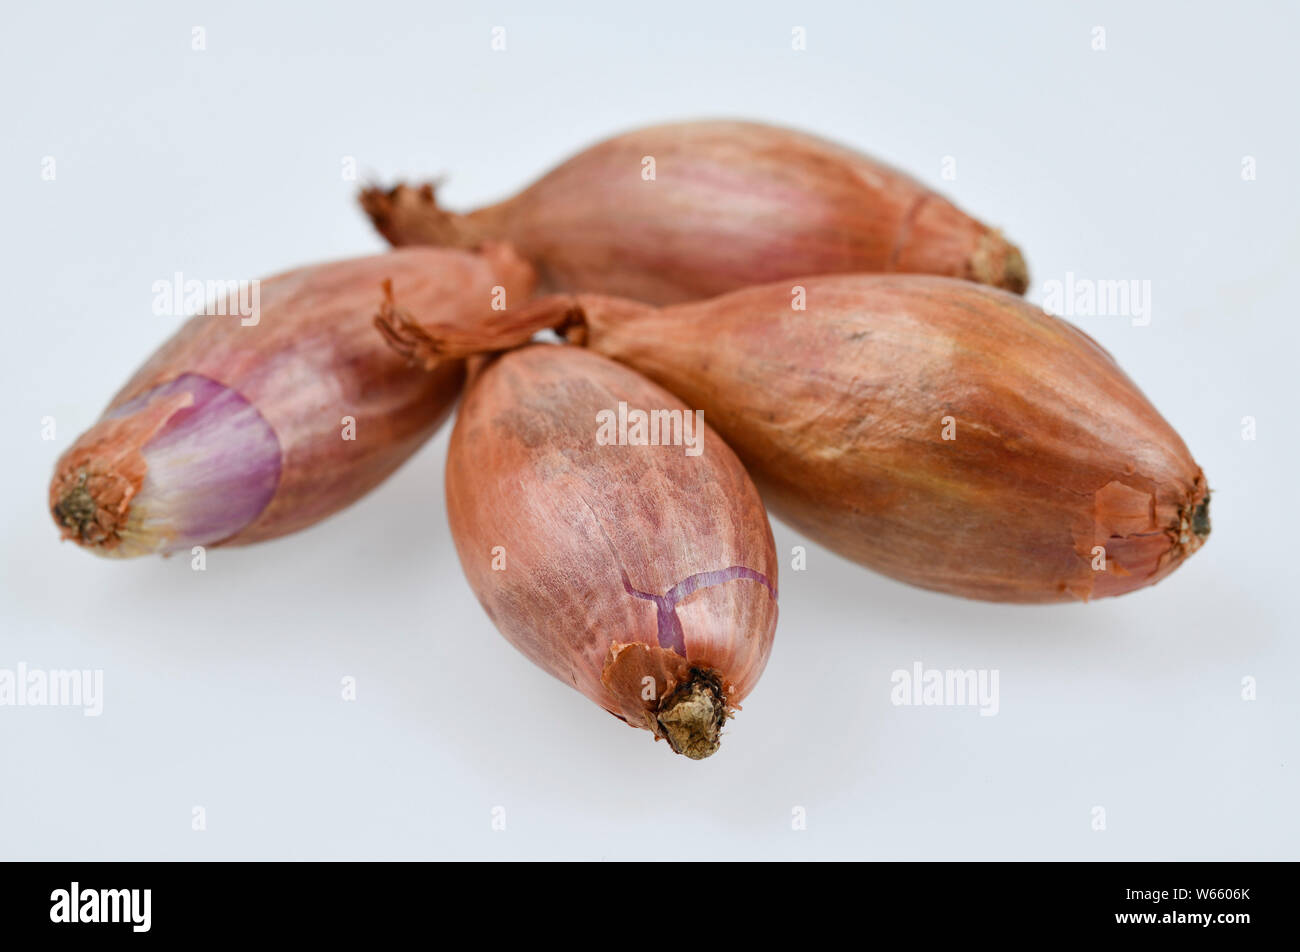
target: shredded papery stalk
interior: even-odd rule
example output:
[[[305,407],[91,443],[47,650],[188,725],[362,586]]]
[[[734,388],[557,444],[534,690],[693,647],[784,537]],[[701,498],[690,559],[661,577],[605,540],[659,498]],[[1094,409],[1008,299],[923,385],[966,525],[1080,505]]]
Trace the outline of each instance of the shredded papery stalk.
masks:
[[[550,330],[562,333],[583,323],[583,313],[579,298],[569,295],[558,295],[542,298],[517,308],[493,312],[476,323],[423,323],[409,311],[398,307],[394,299],[390,282],[384,282],[384,299],[374,319],[376,327],[395,351],[429,369],[441,360],[457,359],[514,348],[526,343],[539,333]]]

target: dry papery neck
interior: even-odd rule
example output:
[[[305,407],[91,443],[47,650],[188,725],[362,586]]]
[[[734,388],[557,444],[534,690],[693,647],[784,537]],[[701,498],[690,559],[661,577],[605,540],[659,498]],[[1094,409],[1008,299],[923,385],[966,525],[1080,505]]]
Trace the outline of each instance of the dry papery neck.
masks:
[[[556,295],[542,298],[518,308],[493,313],[488,317],[460,324],[422,324],[414,314],[395,305],[390,282],[384,282],[385,299],[375,318],[375,324],[391,347],[404,356],[429,368],[442,360],[459,359],[511,349],[526,344],[540,331],[551,330],[567,335],[572,343],[582,344],[587,315],[583,299],[570,295]]]
[[[726,700],[720,681],[714,673],[704,668],[692,667],[688,680],[676,687],[660,704],[656,722],[674,752],[696,760],[707,758],[719,749],[722,728],[728,716]]]
[[[427,182],[417,186],[400,183],[388,189],[372,186],[363,189],[359,195],[359,202],[375,228],[393,246],[434,246],[473,250],[486,240],[496,238],[494,223],[497,217],[493,205],[468,214],[449,212],[438,205],[436,194],[437,182]]]

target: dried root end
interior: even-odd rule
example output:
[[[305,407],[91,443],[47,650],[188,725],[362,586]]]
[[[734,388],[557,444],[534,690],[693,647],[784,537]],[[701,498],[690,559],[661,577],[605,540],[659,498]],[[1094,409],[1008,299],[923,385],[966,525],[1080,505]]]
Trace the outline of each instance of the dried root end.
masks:
[[[117,556],[127,555],[124,539],[136,521],[131,514],[148,468],[142,449],[175,413],[194,404],[194,395],[182,389],[153,399],[133,412],[102,419],[76,441],[57,463],[48,496],[51,513],[63,536],[99,554]]]
[[[138,488],[138,483],[129,476],[115,473],[93,474],[83,469],[58,474],[50,494],[52,515],[63,537],[85,547],[108,553],[122,543],[120,533],[125,524],[130,502]]]
[[[1209,537],[1211,530],[1209,511],[1210,500],[1208,494],[1195,508],[1192,515],[1191,526],[1193,533],[1203,542]]]
[[[55,518],[64,529],[72,530],[73,534],[85,539],[91,526],[95,525],[98,507],[85,485],[85,476],[83,472],[79,484],[68,490],[52,508]]]
[[[726,700],[721,683],[717,676],[707,669],[692,667],[689,678],[673,690],[660,704],[657,720],[658,726],[674,752],[696,760],[707,758],[719,749],[722,728],[728,716]]]
[[[1007,241],[998,230],[990,230],[981,236],[970,259],[970,268],[974,280],[1022,295],[1029,286],[1029,275],[1023,255],[1017,246]]]
[[[1210,495],[1208,489],[1197,487],[1203,489],[1187,505],[1180,514],[1177,551],[1184,557],[1198,550],[1210,536],[1211,526],[1209,511]]]
[[[1008,244],[1007,256],[1004,263],[1003,278],[1000,286],[1018,294],[1023,294],[1029,287],[1029,276],[1026,263],[1019,248],[1012,244]]]

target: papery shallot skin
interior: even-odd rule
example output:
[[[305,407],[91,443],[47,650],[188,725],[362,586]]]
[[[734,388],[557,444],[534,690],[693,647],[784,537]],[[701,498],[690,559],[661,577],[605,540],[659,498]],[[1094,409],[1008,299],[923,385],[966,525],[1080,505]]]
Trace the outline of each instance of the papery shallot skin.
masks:
[[[635,410],[689,411],[676,398],[627,368],[576,347],[534,344],[494,358],[472,379],[451,437],[445,477],[448,517],[462,566],[478,598],[501,633],[535,663],[633,726],[646,728],[692,759],[713,753],[725,715],[752,691],[769,657],[777,619],[777,564],[772,535],[758,492],[732,451],[704,425],[700,455],[688,455],[683,445],[601,445],[598,414],[617,411],[620,402]]]
[[[862,275],[800,278],[804,311],[788,282],[747,289],[702,302],[661,308],[594,294],[545,298],[474,328],[397,327],[389,338],[408,355],[428,362],[516,344],[542,327],[560,327],[574,341],[636,369],[702,411],[744,462],[774,513],[812,538],[853,560],[913,585],[971,598],[1007,602],[1056,602],[1118,595],[1156,583],[1198,549],[1210,532],[1207,481],[1180,437],[1101,347],[1080,330],[1013,295],[964,281],[924,276]]]
[[[49,504],[63,535],[104,556],[131,556],[184,549],[192,545],[244,545],[300,531],[348,505],[384,480],[434,432],[450,411],[465,378],[463,361],[445,361],[428,373],[412,367],[383,342],[372,323],[387,280],[398,305],[452,325],[490,312],[495,288],[504,288],[506,301],[522,302],[532,291],[533,270],[508,248],[493,246],[478,255],[458,250],[415,249],[297,269],[260,282],[260,312],[253,320],[235,313],[195,315],[159,349],[112,399],[102,418],[61,456],[50,489]]]
[[[634,316],[625,305],[584,305],[586,346],[636,368],[699,408],[747,464],[775,514],[819,542],[875,570],[918,586],[977,599],[1010,602],[1056,602],[1118,595],[1156,583],[1199,547],[1209,532],[1207,481],[1183,441],[1106,352],[1081,330],[1012,295],[965,282],[917,276],[840,276],[806,279],[807,311],[794,311],[789,282]]]
[[[572,157],[510,200],[461,215],[439,209],[431,186],[365,190],[361,202],[377,228],[393,245],[427,244],[470,247],[485,239],[508,240],[537,266],[547,290],[606,293],[663,305],[691,300],[798,275],[851,272],[915,272],[957,277],[1023,292],[1029,281],[1019,249],[909,176],[834,142],[782,128],[750,122],[704,121],[647,127],[606,140]],[[654,179],[644,176],[649,158],[654,162]]]

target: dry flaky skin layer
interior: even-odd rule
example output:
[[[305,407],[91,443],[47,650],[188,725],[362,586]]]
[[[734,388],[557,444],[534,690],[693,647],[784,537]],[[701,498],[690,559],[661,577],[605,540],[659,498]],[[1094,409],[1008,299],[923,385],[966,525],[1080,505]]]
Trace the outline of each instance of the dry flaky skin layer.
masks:
[[[532,290],[532,270],[505,247],[491,247],[483,255],[447,250],[417,249],[299,269],[261,282],[259,323],[244,327],[239,316],[201,315],[192,318],[145,363],[109,404],[107,413],[156,386],[185,374],[199,374],[237,392],[257,409],[273,429],[281,450],[279,481],[271,500],[254,520],[229,538],[209,540],[210,544],[247,544],[301,530],[351,503],[382,481],[434,432],[450,410],[464,379],[462,363],[445,361],[428,373],[406,364],[376,332],[372,323],[384,280],[392,280],[398,303],[430,319],[454,324],[490,310],[493,286],[507,287],[507,300],[523,301]],[[58,462],[50,491],[50,505],[65,536],[104,554],[135,554],[167,548],[165,539],[132,539],[132,545],[121,544],[132,518],[131,505],[147,474],[142,449],[188,399],[179,396],[153,402],[143,411],[119,419],[103,419],[79,438]],[[344,415],[355,419],[355,439],[342,439]]]
[[[923,276],[860,275],[804,278],[807,311],[793,310],[790,282],[738,291],[712,300],[660,309],[620,299],[585,295],[547,298],[473,328],[442,328],[406,323],[397,335],[403,351],[433,366],[438,359],[517,344],[542,327],[566,328],[569,339],[636,368],[705,413],[708,420],[744,460],[775,513],[812,537],[854,560],[914,585],[973,598],[1013,602],[1053,602],[1117,595],[1158,582],[1198,548],[1209,534],[1208,484],[1184,443],[1104,350],[1083,332],[1012,295],[966,282]]]
[[[102,420],[80,437],[58,462],[49,495],[50,507],[64,538],[73,539],[83,545],[107,552],[120,548],[128,510],[146,475],[147,465],[139,449],[162,428],[170,417],[190,402],[184,394],[151,403],[142,413],[123,418]]]
[[[775,591],[777,565],[772,535],[758,493],[735,455],[706,426],[701,456],[687,456],[682,446],[599,445],[597,414],[626,402],[630,410],[684,409],[680,401],[627,368],[575,347],[535,345],[506,354],[485,365],[469,386],[450,441],[446,484],[448,516],[463,568],[477,596],[500,631],[535,663],[629,723],[668,739],[674,750],[696,758],[713,753],[724,717],[753,689],[769,655],[777,618]],[[681,648],[671,646],[671,612],[680,624]]]
[[[1029,282],[1024,260],[1016,247],[910,177],[851,150],[813,136],[755,123],[710,121],[648,127],[613,138],[577,154],[510,200],[461,215],[439,209],[431,186],[365,190],[361,202],[377,228],[394,245],[430,244],[472,248],[485,239],[508,240],[537,265],[549,290],[600,292],[661,304],[691,300],[798,275],[849,272],[920,272],[963,278],[1023,293]],[[642,179],[643,157],[655,158],[655,180]]]

